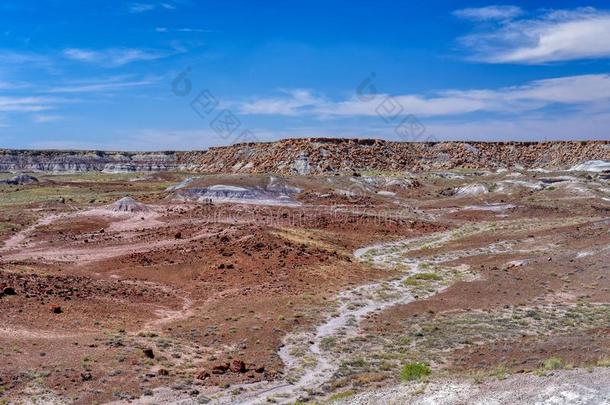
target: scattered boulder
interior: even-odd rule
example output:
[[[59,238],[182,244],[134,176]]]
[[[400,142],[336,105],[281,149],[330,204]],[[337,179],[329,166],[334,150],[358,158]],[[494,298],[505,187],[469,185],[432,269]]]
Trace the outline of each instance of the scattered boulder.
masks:
[[[230,371],[236,373],[243,373],[247,371],[246,365],[245,364],[242,360],[236,359],[234,360],[233,360],[230,366]]]
[[[230,365],[229,363],[223,363],[217,365],[212,368],[212,373],[215,374],[223,374],[227,372],[228,369],[229,371]]]
[[[154,352],[152,348],[146,348],[142,349],[143,354],[148,358],[153,359],[155,358]]]
[[[2,294],[7,296],[16,295],[16,292],[14,288],[12,287],[7,287],[9,286],[2,288]]]
[[[138,212],[146,212],[150,211],[150,207],[144,204],[137,201],[131,197],[124,197],[112,204],[109,209],[115,212],[131,212],[129,213]]]
[[[297,159],[294,161],[292,167],[294,171],[295,172],[300,175],[307,175],[311,172],[311,168],[308,155],[306,152],[301,152]]]

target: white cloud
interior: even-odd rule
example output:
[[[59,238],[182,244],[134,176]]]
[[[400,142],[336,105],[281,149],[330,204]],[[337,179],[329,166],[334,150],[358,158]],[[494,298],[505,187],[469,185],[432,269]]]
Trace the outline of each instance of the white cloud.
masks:
[[[477,21],[500,20],[505,20],[513,18],[523,14],[523,11],[520,7],[507,5],[494,5],[490,6],[477,8],[467,8],[454,11],[453,13],[456,17]]]
[[[282,91],[285,95],[284,97],[268,98],[263,98],[253,101],[239,104],[239,111],[243,114],[282,115],[293,116],[303,112],[306,107],[314,107],[324,102],[322,99],[315,96],[309,90],[298,89],[294,90],[288,90]]]
[[[134,3],[129,6],[129,11],[132,13],[141,13],[154,10],[156,8],[154,4],[138,3]]]
[[[133,3],[129,5],[128,10],[131,13],[136,14],[143,13],[159,9],[172,10],[176,9],[176,6],[174,4],[167,2],[163,2],[161,3]]]
[[[535,18],[526,18],[500,21],[494,26],[460,38],[459,42],[472,52],[474,59],[491,63],[508,63],[539,64],[574,60],[610,58],[610,13],[592,8],[579,8],[581,9],[548,11]]]
[[[37,123],[44,123],[53,122],[55,121],[62,120],[64,117],[57,115],[40,114],[36,114],[32,116],[33,121]]]
[[[22,82],[6,81],[0,80],[0,90],[10,90],[21,89],[26,88],[31,86],[27,83]]]
[[[45,71],[54,71],[54,61],[50,56],[27,51],[17,51],[2,49],[0,49],[0,68],[4,74],[4,72],[12,72],[18,74],[23,74],[24,71],[34,71],[38,74]]]
[[[113,48],[102,50],[91,50],[76,48],[68,48],[63,51],[64,56],[69,59],[87,63],[98,64],[104,66],[115,67],[139,61],[149,61],[163,58],[169,56],[169,52],[151,51],[141,49],[129,48]]]
[[[96,92],[115,91],[145,86],[156,83],[159,79],[155,78],[150,78],[139,80],[126,80],[122,75],[101,80],[74,82],[64,85],[52,87],[42,91],[45,93],[89,93]]]
[[[196,28],[175,28],[171,29],[166,27],[156,27],[155,30],[156,32],[161,33],[175,32],[184,33],[211,33],[216,32],[215,30],[211,30]]]
[[[384,112],[394,112],[402,115],[413,114],[419,116],[454,116],[477,112],[514,113],[537,110],[554,105],[578,107],[593,106],[610,102],[610,74],[597,74],[565,77],[533,81],[521,86],[508,87],[497,89],[443,90],[428,95],[416,94],[389,95],[380,93],[372,99],[363,101],[355,97],[342,101],[332,101],[322,96],[318,96],[307,90],[296,90],[284,93],[283,97],[263,98],[250,102],[233,103],[241,114],[266,115],[281,115],[288,116],[305,115],[325,117],[342,116],[346,117],[363,116],[376,116]]]
[[[0,112],[35,112],[44,111],[53,108],[52,105],[58,100],[42,97],[31,97],[9,96],[0,96]]]

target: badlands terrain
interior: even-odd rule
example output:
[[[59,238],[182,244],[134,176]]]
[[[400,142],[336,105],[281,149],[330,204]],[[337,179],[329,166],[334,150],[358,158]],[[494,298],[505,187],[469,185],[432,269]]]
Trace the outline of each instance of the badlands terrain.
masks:
[[[0,403],[232,404],[287,403],[346,404],[571,403],[610,404],[610,144],[605,142],[487,143],[401,143],[370,140],[301,140],[262,144],[243,144],[201,152],[130,153],[0,150],[0,364]]]

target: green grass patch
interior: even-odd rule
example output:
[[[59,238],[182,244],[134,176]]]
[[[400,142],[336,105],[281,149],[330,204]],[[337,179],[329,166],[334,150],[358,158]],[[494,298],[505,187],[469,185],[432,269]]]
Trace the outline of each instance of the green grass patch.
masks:
[[[422,281],[441,281],[442,277],[438,274],[434,273],[420,273],[409,277],[402,282],[406,286],[416,286],[420,284],[419,282]]]
[[[412,277],[418,280],[433,281],[441,281],[442,279],[443,278],[439,275],[435,273],[422,273],[412,276]]]
[[[341,392],[333,395],[329,398],[329,402],[333,402],[338,401],[342,399],[348,398],[354,395],[354,391],[349,390],[347,391]]]
[[[557,357],[550,357],[543,362],[541,366],[543,370],[547,371],[563,369],[565,365],[563,360],[561,358]]]
[[[406,286],[417,286],[419,285],[419,281],[411,276],[403,281],[403,284]]]
[[[426,365],[422,363],[406,363],[403,367],[400,373],[400,380],[404,382],[418,380],[422,378],[431,374],[431,369]]]
[[[336,344],[336,338],[331,336],[328,336],[323,338],[320,342],[320,348],[323,350],[329,350],[335,346]]]

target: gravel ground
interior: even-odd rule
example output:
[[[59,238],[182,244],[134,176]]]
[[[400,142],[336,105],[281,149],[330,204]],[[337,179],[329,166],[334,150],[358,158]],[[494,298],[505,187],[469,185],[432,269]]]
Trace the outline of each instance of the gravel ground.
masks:
[[[336,402],[337,405],[408,404],[432,405],[465,404],[554,404],[586,405],[610,404],[610,368],[595,368],[592,373],[585,370],[557,371],[541,377],[530,374],[515,375],[503,380],[490,380],[480,384],[456,381],[443,381],[426,384],[420,383],[397,386],[381,390],[367,392]]]

